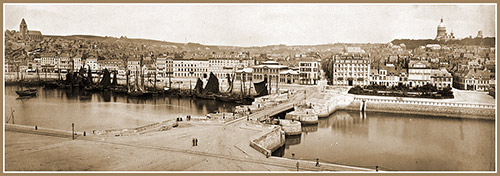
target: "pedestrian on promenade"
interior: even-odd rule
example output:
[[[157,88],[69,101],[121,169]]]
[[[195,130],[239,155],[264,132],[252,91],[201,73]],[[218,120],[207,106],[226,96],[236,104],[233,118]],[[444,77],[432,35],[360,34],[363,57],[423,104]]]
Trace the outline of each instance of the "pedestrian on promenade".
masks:
[[[316,161],[316,165],[314,166],[319,167],[319,158],[317,158]]]
[[[196,144],[198,143],[198,139],[196,137],[195,140],[195,146],[199,146]]]
[[[299,162],[297,162],[296,165],[297,171],[299,171]]]
[[[193,138],[192,141],[193,144],[191,145],[195,146],[195,138]]]

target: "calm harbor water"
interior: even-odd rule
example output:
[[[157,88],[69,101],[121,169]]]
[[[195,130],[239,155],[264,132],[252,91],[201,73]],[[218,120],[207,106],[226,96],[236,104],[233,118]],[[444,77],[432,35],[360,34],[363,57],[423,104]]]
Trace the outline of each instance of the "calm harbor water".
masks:
[[[96,129],[108,129],[136,127],[187,115],[198,116],[204,116],[208,113],[217,111],[222,112],[231,112],[236,105],[208,100],[203,100],[186,98],[168,97],[140,98],[128,97],[124,95],[115,95],[111,92],[105,93],[87,93],[77,90],[68,90],[39,88],[37,97],[26,99],[19,99],[15,91],[19,89],[17,86],[5,86],[5,118],[8,119],[11,113],[11,107],[14,111],[14,118],[15,124],[29,125],[43,127],[66,130],[71,130],[71,123],[75,123],[75,128],[79,131],[90,131]]]
[[[326,118],[319,118],[319,125],[303,126],[303,135],[287,137],[285,146],[278,150],[273,155],[292,158],[292,152],[296,159],[314,160],[318,158],[324,162],[334,163],[373,168],[377,166],[386,170],[433,171],[437,170],[441,171],[456,170],[461,171],[494,170],[495,162],[495,122],[484,120],[457,119],[396,114],[380,113],[369,113],[363,114],[353,111],[339,111]],[[5,86],[5,119],[9,118],[11,109],[15,110],[15,123],[20,124],[67,130],[71,130],[71,123],[75,123],[75,128],[79,131],[90,131],[96,129],[110,129],[135,127],[187,115],[202,116],[214,111],[227,112],[232,111],[235,105],[208,100],[204,100],[185,98],[161,97],[145,99],[134,98],[110,93],[102,93],[86,94],[82,91],[74,90],[45,89],[39,88],[38,97],[27,99],[18,99],[16,92],[18,86]]]
[[[422,171],[475,171],[479,170],[486,171],[495,169],[495,121],[445,118],[383,113],[368,113],[364,115],[355,111],[339,111],[326,118],[320,119],[318,125],[303,127],[303,133],[299,136],[287,137],[285,146],[272,154],[292,159],[292,152],[295,159],[317,160],[326,162],[374,168],[379,165],[380,169],[391,170]]]

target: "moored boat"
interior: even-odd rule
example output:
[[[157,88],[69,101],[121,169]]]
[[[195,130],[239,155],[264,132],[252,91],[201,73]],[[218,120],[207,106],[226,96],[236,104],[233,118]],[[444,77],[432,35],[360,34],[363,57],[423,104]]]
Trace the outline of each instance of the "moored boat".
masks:
[[[16,93],[20,96],[36,96],[38,89],[30,89],[26,90],[16,91]]]

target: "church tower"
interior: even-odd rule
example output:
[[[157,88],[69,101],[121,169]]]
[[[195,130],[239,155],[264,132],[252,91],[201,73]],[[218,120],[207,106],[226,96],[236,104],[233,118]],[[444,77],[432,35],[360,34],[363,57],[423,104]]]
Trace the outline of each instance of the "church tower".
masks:
[[[25,40],[29,37],[27,36],[28,34],[28,28],[26,23],[24,19],[24,17],[21,22],[19,31],[23,40]]]

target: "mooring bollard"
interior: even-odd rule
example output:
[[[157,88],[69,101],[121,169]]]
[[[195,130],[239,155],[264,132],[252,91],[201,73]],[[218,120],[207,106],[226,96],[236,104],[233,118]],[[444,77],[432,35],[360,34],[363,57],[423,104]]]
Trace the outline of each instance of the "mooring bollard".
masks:
[[[86,136],[86,132],[84,130],[83,135],[84,136]]]

